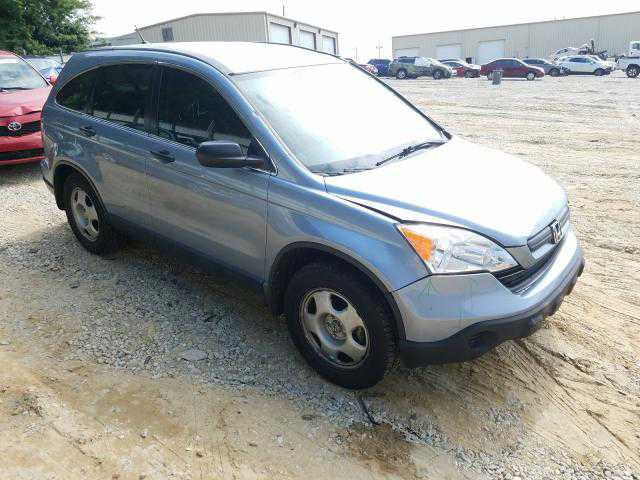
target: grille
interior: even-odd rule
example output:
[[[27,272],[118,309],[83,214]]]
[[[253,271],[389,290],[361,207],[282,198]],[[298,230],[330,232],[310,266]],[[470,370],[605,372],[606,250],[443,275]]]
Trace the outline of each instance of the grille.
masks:
[[[41,123],[42,122],[38,121],[31,122],[22,124],[22,128],[17,131],[10,131],[7,126],[0,126],[0,136],[21,136],[41,131]]]
[[[495,274],[496,278],[504,285],[516,293],[519,293],[523,291],[538,278],[538,274],[542,271],[550,264],[558,250],[558,247],[564,242],[564,237],[558,244],[554,244],[553,235],[551,228],[547,226],[528,240],[527,244],[533,256],[537,253],[539,257],[533,265],[526,269],[521,266],[517,266],[512,268]],[[564,230],[569,220],[569,209],[565,208],[558,218],[558,223],[561,229]]]
[[[496,278],[505,286],[511,289],[517,293],[523,290],[535,277],[537,273],[543,270],[546,266],[550,264],[558,249],[557,247],[563,243],[561,241],[560,243],[532,266],[526,269],[520,266],[518,266],[499,272],[495,273]]]
[[[15,132],[9,130],[7,126],[0,126],[0,136],[4,136],[17,137],[41,131],[41,123],[42,122],[38,121],[31,122],[22,124],[22,128]]]
[[[549,225],[528,240],[528,246],[531,252],[533,253],[546,244],[553,243],[553,234]],[[569,210],[567,207],[562,213],[558,219],[558,222],[561,229],[564,229],[569,219]]]
[[[3,161],[16,160],[29,158],[43,156],[44,154],[44,149],[40,148],[41,149],[20,150],[16,151],[4,152],[0,152],[0,162]]]

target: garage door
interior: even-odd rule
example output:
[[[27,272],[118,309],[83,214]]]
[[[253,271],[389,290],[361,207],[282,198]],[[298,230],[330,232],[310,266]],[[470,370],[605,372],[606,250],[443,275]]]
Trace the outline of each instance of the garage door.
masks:
[[[291,44],[291,35],[290,28],[287,26],[274,23],[270,23],[269,28],[270,42],[272,43]]]
[[[315,38],[315,34],[313,32],[303,31],[305,30],[300,30],[300,46],[310,49],[316,50]]]
[[[396,49],[394,52],[394,58],[399,58],[403,56],[410,57],[415,57],[419,55],[419,48],[406,48],[402,49]]]
[[[437,46],[436,51],[436,59],[458,59],[462,58],[462,44],[452,44],[450,45]]]
[[[491,41],[479,42],[478,48],[477,63],[481,64],[485,64],[497,58],[501,58],[505,56],[505,40],[498,40],[496,41]]]
[[[337,53],[336,46],[336,40],[335,38],[323,35],[322,38],[322,47],[323,51],[327,53],[335,54]]]

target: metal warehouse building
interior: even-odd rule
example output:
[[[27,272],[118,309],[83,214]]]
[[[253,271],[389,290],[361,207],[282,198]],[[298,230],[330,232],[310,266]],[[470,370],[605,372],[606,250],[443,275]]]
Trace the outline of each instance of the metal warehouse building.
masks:
[[[190,15],[139,28],[138,30],[147,42],[196,41],[247,41],[279,43],[297,45],[338,55],[339,48],[337,32],[265,12],[238,12],[236,13],[208,13]],[[106,42],[113,46],[141,43],[139,35],[135,32],[110,39]]]
[[[500,57],[546,57],[564,47],[579,47],[593,39],[597,50],[608,50],[610,56],[626,53],[630,41],[640,39],[640,11],[617,14],[509,25],[399,36],[392,37],[394,59],[400,56],[425,56],[439,59],[450,58],[462,58],[475,63],[483,64]]]

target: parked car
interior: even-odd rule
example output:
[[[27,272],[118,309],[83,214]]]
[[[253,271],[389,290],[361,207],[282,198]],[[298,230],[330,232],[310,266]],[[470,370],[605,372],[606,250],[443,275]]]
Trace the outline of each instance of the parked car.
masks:
[[[391,62],[391,60],[385,59],[371,59],[368,63],[376,67],[378,71],[378,75],[382,76],[386,76],[388,75],[389,65]]]
[[[43,153],[41,133],[41,112],[51,88],[50,84],[29,64],[15,54],[0,50],[0,165],[26,163],[40,161],[43,157]]]
[[[22,58],[27,61],[38,70],[41,75],[46,78],[57,77],[62,69],[63,68],[62,64],[58,61],[49,57],[44,57],[26,56]]]
[[[389,75],[394,76],[398,79],[415,78],[422,76],[431,76],[435,79],[449,78],[454,74],[453,69],[445,65],[434,59],[426,57],[400,57],[392,62],[389,66]]]
[[[454,70],[459,77],[476,78],[480,76],[480,71],[481,67],[478,65],[468,63],[463,60],[459,59],[448,59],[444,60],[441,60],[441,63],[448,66]]]
[[[629,78],[636,78],[640,73],[640,56],[632,57],[625,57],[627,56],[619,58],[616,64],[616,69],[623,70]]]
[[[504,78],[525,78],[528,80],[534,80],[542,77],[546,74],[543,69],[536,66],[532,66],[525,63],[521,60],[513,58],[505,58],[501,59],[498,59],[481,66],[481,75],[486,75],[489,79],[495,70],[502,70],[502,74]]]
[[[607,63],[601,60],[588,55],[576,55],[574,56],[569,56],[559,59],[558,65],[563,67],[567,70],[568,74],[590,74],[600,76],[610,74],[612,70],[611,66]]]
[[[81,246],[98,255],[116,248],[121,232],[153,239],[240,272],[263,292],[274,314],[285,313],[290,334],[305,360],[324,377],[347,388],[370,388],[393,366],[396,353],[409,366],[474,359],[506,340],[528,336],[556,311],[583,271],[583,255],[570,223],[567,196],[561,187],[538,168],[518,158],[472,144],[450,133],[385,84],[327,54],[282,45],[236,42],[171,43],[106,48],[74,55],[64,69],[43,111],[46,158],[41,164],[43,176]],[[325,90],[332,95],[308,95]]]
[[[529,65],[543,69],[544,73],[554,77],[562,75],[566,75],[568,73],[565,68],[557,64],[541,58],[526,58],[521,60],[528,65]]]

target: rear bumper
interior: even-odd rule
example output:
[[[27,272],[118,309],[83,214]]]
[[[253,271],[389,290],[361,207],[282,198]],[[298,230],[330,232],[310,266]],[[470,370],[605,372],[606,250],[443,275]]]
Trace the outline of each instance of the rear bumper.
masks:
[[[416,367],[431,364],[438,364],[467,361],[478,357],[506,341],[526,337],[535,332],[541,325],[546,317],[553,315],[559,308],[565,296],[570,294],[584,268],[584,260],[581,260],[574,270],[551,296],[529,311],[511,317],[489,320],[473,324],[448,338],[433,342],[417,342],[404,340],[400,342],[400,356],[403,363],[409,367]]]

